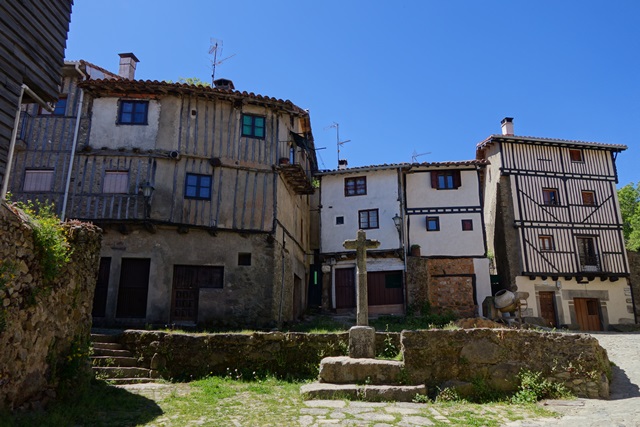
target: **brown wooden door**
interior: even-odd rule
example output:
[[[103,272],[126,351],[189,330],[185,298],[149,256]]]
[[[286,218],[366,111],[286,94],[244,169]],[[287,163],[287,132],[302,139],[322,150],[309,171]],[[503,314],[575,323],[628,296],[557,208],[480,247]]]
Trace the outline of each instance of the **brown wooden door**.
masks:
[[[355,272],[355,268],[335,269],[336,309],[354,308],[356,307]]]
[[[581,331],[598,331],[602,330],[602,326],[599,307],[599,300],[594,298],[574,298],[574,304],[577,320]]]
[[[146,258],[134,259],[136,258],[122,258],[121,269],[116,317],[125,318],[146,318],[146,311],[149,280],[150,259]]]
[[[383,305],[402,304],[403,300],[402,275],[402,271],[384,271],[382,272],[371,272],[367,273],[367,280],[368,302],[369,306]]]
[[[223,288],[224,278],[224,268],[216,266],[202,266],[174,265],[172,300],[171,313],[171,321],[186,322],[197,322],[197,321],[200,288],[215,288],[219,289]]]
[[[109,257],[102,257],[100,260],[100,264],[98,274],[94,296],[92,314],[93,317],[105,317],[109,281],[111,258]]]
[[[546,326],[555,327],[557,326],[556,316],[555,297],[555,292],[539,292],[540,312],[540,316],[544,319]]]

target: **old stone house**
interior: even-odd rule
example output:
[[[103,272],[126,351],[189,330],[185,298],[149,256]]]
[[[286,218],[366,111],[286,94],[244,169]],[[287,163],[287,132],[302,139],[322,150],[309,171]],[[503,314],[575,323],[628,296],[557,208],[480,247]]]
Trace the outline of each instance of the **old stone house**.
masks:
[[[628,148],[622,145],[533,137],[514,136],[512,117],[502,120],[502,134],[490,136],[477,145],[477,158],[489,161],[483,184],[485,199],[484,207],[488,247],[494,252],[501,286],[523,292],[527,303],[526,315],[543,318],[548,325],[557,326],[567,325],[585,330],[602,330],[611,324],[634,323],[628,264],[622,232],[622,224],[616,190],[617,176],[615,161],[617,154]]]
[[[233,83],[222,79],[213,87],[133,80],[137,59],[133,54],[122,54],[119,76],[81,61],[79,72],[70,72],[61,97],[67,104],[52,115],[44,116],[33,110],[25,113],[22,126],[23,149],[16,158],[16,166],[11,187],[16,199],[45,198],[54,201],[63,217],[92,221],[104,229],[100,270],[93,313],[95,324],[124,325],[165,324],[219,324],[269,326],[298,317],[305,306],[311,253],[309,234],[309,197],[314,191],[311,180],[316,164],[309,114],[289,101],[234,90]]]

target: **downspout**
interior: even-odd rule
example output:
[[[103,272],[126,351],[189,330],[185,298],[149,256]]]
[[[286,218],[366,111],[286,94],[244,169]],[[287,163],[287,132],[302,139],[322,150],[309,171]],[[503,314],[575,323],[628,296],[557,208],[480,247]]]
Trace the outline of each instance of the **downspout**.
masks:
[[[54,107],[50,106],[29,88],[26,84],[21,84],[20,94],[18,100],[18,106],[16,111],[8,155],[2,187],[0,194],[0,199],[5,200],[8,189],[8,183],[11,171],[17,136],[18,127],[20,118],[20,113],[23,96],[25,92],[30,96],[43,108],[50,112],[54,112]]]
[[[77,109],[77,115],[71,151],[68,172],[64,192],[62,208],[60,217],[60,221],[64,221],[66,217],[66,211],[73,168],[78,138],[81,116],[82,112],[84,91],[80,87],[80,96]],[[86,80],[87,76],[79,67],[80,63],[76,63],[75,66],[76,71]]]
[[[404,286],[403,299],[404,313],[407,314],[408,292],[406,280],[407,274],[407,255],[405,241],[405,220],[404,197],[404,177],[402,173],[402,168],[398,168],[399,197],[401,222],[400,241],[402,254],[403,266],[403,282]]]
[[[284,232],[284,227],[283,230],[283,243],[281,251],[282,260],[281,283],[280,304],[279,304],[278,327],[281,327],[282,323],[282,315],[284,295],[285,279],[285,256],[286,236]]]

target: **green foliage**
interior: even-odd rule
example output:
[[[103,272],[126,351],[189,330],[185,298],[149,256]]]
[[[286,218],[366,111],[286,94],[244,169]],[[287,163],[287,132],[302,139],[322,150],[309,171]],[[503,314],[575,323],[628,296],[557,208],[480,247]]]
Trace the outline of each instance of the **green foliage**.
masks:
[[[384,345],[382,350],[378,357],[385,359],[393,359],[397,358],[400,353],[400,351],[394,343],[393,339],[389,333],[389,328],[386,324],[386,330],[387,334],[384,340]]]
[[[627,248],[628,250],[640,251],[640,182],[634,186],[632,182],[618,190],[618,196],[623,224],[623,232]]]
[[[201,80],[200,78],[196,77],[190,77],[186,78],[184,77],[180,77],[177,82],[177,83],[206,87],[211,87],[211,84],[207,82]],[[165,80],[166,83],[175,83],[171,80]]]
[[[65,264],[69,263],[72,251],[70,247],[63,227],[55,213],[53,205],[44,203],[29,201],[25,203],[21,202],[16,203],[17,207],[23,210],[28,217],[33,228],[34,240],[37,253],[42,265],[43,279],[45,284],[49,284],[58,276]]]
[[[416,394],[413,399],[412,398],[413,403],[431,403],[431,399],[426,395],[418,394]]]
[[[415,330],[441,328],[445,327],[457,318],[452,312],[448,311],[440,313],[432,313],[430,305],[428,302],[418,308],[414,306],[409,308],[406,316],[384,315],[370,321],[370,325],[376,328],[376,330],[385,330],[388,332],[399,332],[405,329],[410,330]]]
[[[567,390],[563,384],[553,382],[542,377],[542,372],[533,372],[523,368],[518,375],[520,382],[519,388],[517,392],[511,399],[512,403],[520,404],[535,403],[540,400],[550,398],[566,398],[571,397],[571,393]]]
[[[441,402],[466,402],[460,396],[456,390],[452,388],[447,387],[443,389],[438,388],[438,392],[435,401],[440,403]]]

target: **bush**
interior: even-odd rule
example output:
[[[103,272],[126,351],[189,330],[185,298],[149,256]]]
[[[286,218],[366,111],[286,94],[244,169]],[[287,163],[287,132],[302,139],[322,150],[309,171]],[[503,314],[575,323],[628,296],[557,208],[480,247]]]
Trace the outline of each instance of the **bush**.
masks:
[[[520,381],[519,390],[511,399],[513,403],[521,404],[530,403],[535,403],[543,399],[566,398],[571,397],[571,393],[567,390],[563,384],[553,382],[547,379],[542,378],[542,372],[534,372],[524,369],[517,375]]]

